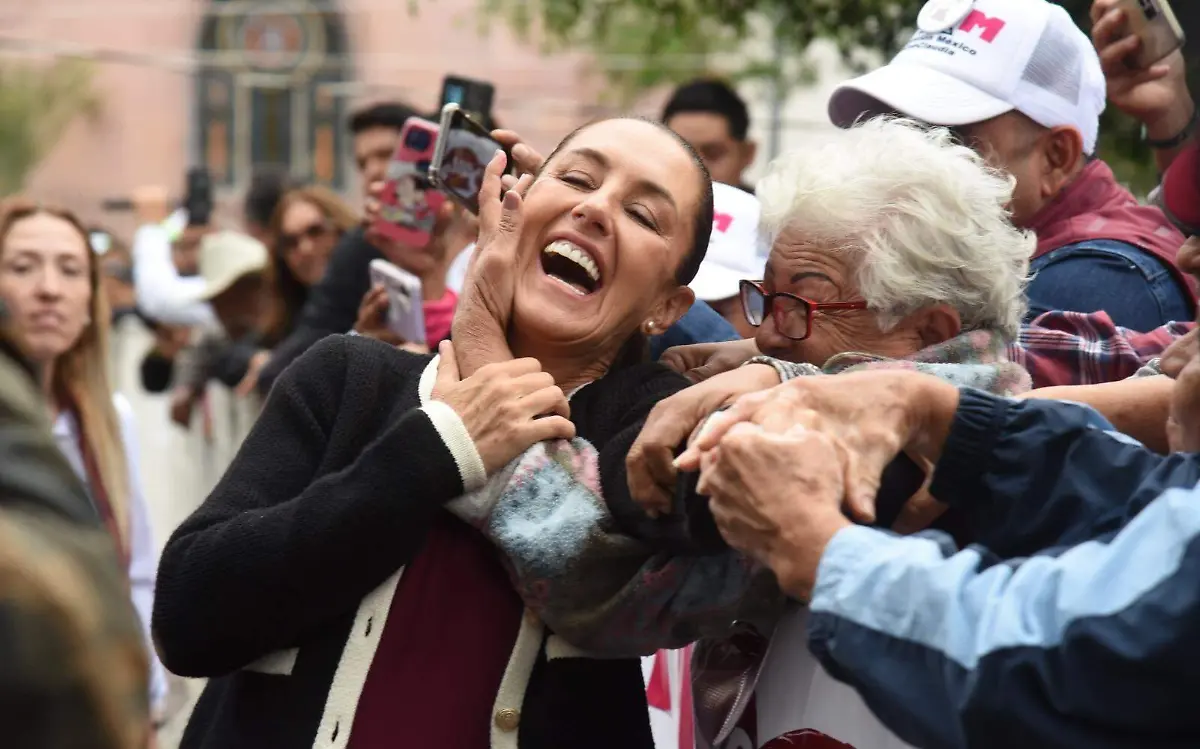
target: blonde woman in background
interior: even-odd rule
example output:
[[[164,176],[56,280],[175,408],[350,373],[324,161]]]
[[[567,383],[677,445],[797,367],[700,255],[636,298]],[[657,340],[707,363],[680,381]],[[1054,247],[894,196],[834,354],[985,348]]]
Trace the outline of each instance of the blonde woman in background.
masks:
[[[0,298],[10,314],[12,343],[39,368],[43,392],[52,417],[56,443],[87,488],[95,510],[106,527],[128,572],[132,600],[141,619],[151,657],[151,701],[157,715],[161,715],[167,691],[166,673],[153,650],[148,635],[158,561],[139,475],[136,433],[129,404],[110,388],[108,370],[109,311],[100,282],[99,261],[91,249],[87,232],[71,212],[13,200],[0,220]]]

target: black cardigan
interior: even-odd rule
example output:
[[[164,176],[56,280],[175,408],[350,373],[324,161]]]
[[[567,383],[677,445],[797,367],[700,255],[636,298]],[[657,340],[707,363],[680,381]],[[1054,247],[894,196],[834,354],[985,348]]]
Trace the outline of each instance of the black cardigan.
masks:
[[[354,327],[361,300],[371,286],[369,267],[371,261],[383,257],[379,250],[366,239],[364,231],[360,228],[345,233],[334,248],[325,273],[321,280],[311,288],[297,323],[284,340],[273,348],[271,358],[260,373],[257,386],[261,394],[266,395],[275,381],[288,366],[308,349],[328,335],[345,333]]]
[[[454,458],[427,410],[419,408],[418,383],[431,358],[412,355],[364,337],[332,336],[310,350],[280,377],[259,419],[223,478],[201,507],[174,532],[163,553],[157,583],[153,628],[163,663],[178,675],[212,678],[196,708],[182,744],[184,749],[295,748],[313,746],[336,669],[346,647],[360,602],[418,554],[431,517],[465,489]],[[544,640],[523,696],[519,741],[521,749],[651,748],[653,744],[638,659],[548,658]],[[653,404],[688,385],[682,377],[660,366],[648,364],[624,368],[581,390],[571,401],[577,432],[601,450],[602,480],[607,490],[626,495],[623,459]],[[270,654],[295,647],[299,651],[286,676],[240,670]]]

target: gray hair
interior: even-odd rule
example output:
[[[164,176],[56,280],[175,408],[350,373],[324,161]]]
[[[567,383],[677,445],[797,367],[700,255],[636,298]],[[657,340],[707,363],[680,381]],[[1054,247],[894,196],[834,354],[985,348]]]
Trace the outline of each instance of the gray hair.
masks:
[[[989,167],[974,151],[957,143],[946,128],[927,128],[909,120],[882,117],[868,120],[778,157],[758,185],[764,234],[774,240],[785,229],[799,230],[806,241],[834,252],[852,252],[861,256],[856,277],[861,293],[885,330],[913,311],[932,305],[946,304],[958,310],[965,330],[993,328],[1015,338],[1026,309],[1024,290],[1036,238],[1012,226],[1007,209],[1015,181],[1008,175]]]

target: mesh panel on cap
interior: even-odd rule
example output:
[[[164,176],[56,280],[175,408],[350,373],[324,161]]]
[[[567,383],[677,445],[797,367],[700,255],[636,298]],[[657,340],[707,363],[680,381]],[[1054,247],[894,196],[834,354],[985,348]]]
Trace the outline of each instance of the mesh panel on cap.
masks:
[[[1078,47],[1061,26],[1051,23],[1046,25],[1021,78],[1024,82],[1067,101],[1073,106],[1079,106],[1083,74],[1083,61]]]

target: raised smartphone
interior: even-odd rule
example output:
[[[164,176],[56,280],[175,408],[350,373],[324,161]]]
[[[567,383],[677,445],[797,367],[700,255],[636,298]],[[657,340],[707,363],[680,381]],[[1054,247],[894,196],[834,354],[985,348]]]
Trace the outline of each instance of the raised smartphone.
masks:
[[[479,193],[487,165],[499,149],[509,153],[497,142],[483,126],[467,115],[459,105],[450,102],[443,108],[440,129],[430,169],[430,179],[432,183],[454,201],[475,215],[479,213]],[[510,155],[508,171],[512,168]]]
[[[438,125],[423,119],[414,117],[408,119],[401,132],[399,142],[388,167],[386,184],[380,198],[380,214],[373,228],[384,236],[413,247],[422,247],[428,244],[440,210],[446,197],[430,183],[429,171],[438,136]]]
[[[1168,0],[1122,0],[1117,6],[1124,10],[1129,32],[1141,38],[1141,44],[1139,50],[1128,63],[1136,70],[1143,70],[1160,61],[1184,45],[1186,37],[1182,27],[1177,20]]]
[[[408,343],[426,344],[426,336],[423,312],[423,299],[420,279],[384,259],[374,259],[368,267],[372,285],[384,286],[387,291],[389,305],[387,318],[389,330]]]
[[[443,79],[442,88],[441,105],[456,104],[472,116],[482,121],[490,122],[495,92],[495,87],[492,83],[452,75],[448,75]]]

